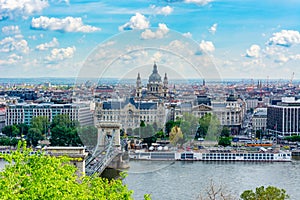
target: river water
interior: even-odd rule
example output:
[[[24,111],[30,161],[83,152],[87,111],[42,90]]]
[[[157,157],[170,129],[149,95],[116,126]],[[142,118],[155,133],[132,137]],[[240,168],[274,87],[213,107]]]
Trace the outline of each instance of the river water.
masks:
[[[124,181],[130,189],[134,190],[134,198],[139,200],[143,199],[143,195],[147,193],[151,194],[153,200],[191,200],[198,199],[199,195],[203,197],[212,182],[216,186],[221,185],[228,192],[238,197],[243,191],[255,188],[261,186],[268,186],[270,185],[285,189],[290,196],[291,199],[300,200],[300,191],[299,187],[300,179],[300,161],[296,161],[283,163],[249,162],[202,162],[196,161],[192,162],[175,161],[177,162],[157,161],[130,161],[130,168],[128,171],[128,175]]]
[[[293,160],[292,162],[281,163],[251,162],[204,162],[196,161],[192,162],[175,161],[177,162],[161,161],[130,161],[130,168],[128,174],[123,183],[127,184],[129,189],[134,190],[134,199],[139,200],[143,199],[143,195],[147,193],[151,194],[153,200],[195,200],[200,194],[204,195],[212,181],[214,185],[222,185],[226,191],[238,197],[244,190],[253,189],[262,185],[267,186],[271,185],[285,189],[290,196],[292,200],[300,200],[300,191],[299,187],[300,179],[300,161]],[[4,168],[4,161],[0,159],[0,169]]]

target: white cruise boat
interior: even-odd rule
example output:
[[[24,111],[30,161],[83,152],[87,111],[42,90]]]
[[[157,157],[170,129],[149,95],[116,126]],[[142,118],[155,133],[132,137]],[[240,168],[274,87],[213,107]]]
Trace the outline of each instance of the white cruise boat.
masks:
[[[190,161],[241,161],[248,162],[252,161],[259,162],[288,162],[292,160],[292,156],[290,152],[281,151],[277,152],[271,152],[251,151],[253,152],[247,151],[238,151],[222,150],[218,151],[214,150],[215,151],[205,151],[199,152],[189,151],[179,152],[163,151],[165,152],[159,151],[149,151],[151,152],[142,151],[130,152],[128,156],[132,159],[143,160],[169,160]]]

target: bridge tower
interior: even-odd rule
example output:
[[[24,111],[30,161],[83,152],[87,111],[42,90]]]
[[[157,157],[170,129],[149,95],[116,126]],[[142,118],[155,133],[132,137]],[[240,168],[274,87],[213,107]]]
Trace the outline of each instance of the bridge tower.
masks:
[[[109,140],[113,138],[113,146],[116,147],[120,147],[120,132],[121,124],[116,122],[101,122],[97,124],[98,134],[98,148],[104,148],[105,146],[109,141]]]

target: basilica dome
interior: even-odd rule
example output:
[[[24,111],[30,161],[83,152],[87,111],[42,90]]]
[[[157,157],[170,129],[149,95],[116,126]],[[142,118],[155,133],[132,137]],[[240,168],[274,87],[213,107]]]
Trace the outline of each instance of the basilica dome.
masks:
[[[161,77],[158,72],[157,67],[157,66],[158,65],[154,64],[152,73],[149,77],[149,83],[153,83],[155,82],[160,83],[161,81]]]

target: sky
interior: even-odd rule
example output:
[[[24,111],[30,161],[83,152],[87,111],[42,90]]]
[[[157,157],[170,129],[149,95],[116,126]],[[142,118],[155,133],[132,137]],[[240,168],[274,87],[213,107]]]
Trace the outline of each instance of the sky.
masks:
[[[174,78],[267,79],[289,79],[294,75],[294,79],[300,79],[300,74],[297,70],[300,65],[300,1],[296,0],[188,0],[134,0],[130,1],[68,0],[0,0],[0,77],[94,77],[135,78],[140,71],[142,78],[147,78],[151,72],[154,61],[158,66],[158,70],[162,77],[167,72],[170,79]]]

